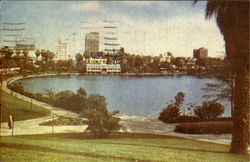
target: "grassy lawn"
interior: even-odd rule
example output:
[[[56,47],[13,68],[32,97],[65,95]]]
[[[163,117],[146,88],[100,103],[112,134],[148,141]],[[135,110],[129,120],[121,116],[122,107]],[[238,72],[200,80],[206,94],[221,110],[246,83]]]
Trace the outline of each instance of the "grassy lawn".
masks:
[[[61,161],[59,162],[68,161],[125,161],[168,161],[172,162],[177,161],[187,161],[194,162],[198,161],[217,162],[246,162],[249,160],[247,155],[237,155],[229,154],[228,152],[230,148],[229,145],[216,144],[168,136],[143,134],[127,133],[113,135],[109,138],[105,139],[95,139],[87,137],[85,133],[75,133],[73,134],[36,135],[5,137],[1,137],[1,142],[0,144],[2,156],[2,161],[6,162],[25,161]]]
[[[14,117],[15,121],[30,119],[32,119],[42,117],[50,114],[50,110],[45,109],[41,107],[34,105],[33,104],[31,109],[31,104],[29,103],[14,97],[2,91],[2,100],[1,98],[2,104],[2,122],[7,122],[10,112]]]

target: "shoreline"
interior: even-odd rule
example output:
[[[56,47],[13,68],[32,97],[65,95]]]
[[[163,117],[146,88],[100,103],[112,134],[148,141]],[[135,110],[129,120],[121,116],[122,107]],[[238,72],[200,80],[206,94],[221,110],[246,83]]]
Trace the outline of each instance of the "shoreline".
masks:
[[[141,77],[159,77],[163,76],[178,77],[187,76],[201,78],[216,78],[216,75],[198,74],[189,74],[186,72],[168,73],[109,73],[105,74],[99,73],[90,73],[84,72],[86,73],[68,72],[62,72],[60,73],[50,73],[36,74],[32,74],[22,77],[24,79],[28,78],[41,77],[45,77],[62,76],[70,76],[74,75],[79,76],[116,76]]]
[[[204,141],[216,143],[226,144],[230,144],[232,135],[230,134],[215,135],[213,134],[200,135],[194,134],[188,134],[178,133],[174,132],[174,127],[175,129],[176,124],[166,124],[162,122],[156,117],[137,116],[123,115],[117,115],[117,117],[121,118],[121,123],[126,129],[122,131],[128,132],[147,133],[152,134],[171,135],[186,138]],[[39,123],[53,119],[51,114],[50,116],[44,116],[46,117],[19,121],[15,121],[15,126],[14,135],[37,134],[44,134],[53,132],[56,133],[70,133],[83,132],[87,126],[54,126],[52,129],[52,126],[40,126]],[[44,74],[40,75],[34,75],[26,77],[13,77],[8,79],[3,82],[3,88],[2,90],[9,94],[12,93],[17,97],[27,102],[30,102],[30,98],[22,95],[18,93],[14,92],[7,87],[7,84],[11,83],[19,79],[25,79],[30,78],[41,77],[58,76],[58,74]],[[52,110],[55,115],[68,116],[73,117],[78,115],[78,114],[64,110],[65,109],[57,108],[53,107],[45,103],[38,101],[34,99],[32,104],[38,104],[44,108]],[[2,123],[1,132],[1,136],[11,136],[11,131],[8,127],[7,123]],[[64,76],[68,76],[68,73],[65,73]]]

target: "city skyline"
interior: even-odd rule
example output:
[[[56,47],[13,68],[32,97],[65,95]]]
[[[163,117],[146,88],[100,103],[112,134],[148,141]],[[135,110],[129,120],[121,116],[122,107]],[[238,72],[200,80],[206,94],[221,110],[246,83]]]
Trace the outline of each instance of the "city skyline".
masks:
[[[35,38],[36,47],[42,49],[47,49],[52,51],[56,54],[58,40],[68,41],[69,45],[69,51],[73,56],[79,52],[84,53],[84,38],[87,32],[100,32],[100,37],[104,37],[104,32],[103,27],[105,21],[115,21],[119,27],[117,30],[120,46],[125,48],[125,52],[132,54],[137,54],[152,55],[156,56],[167,52],[171,52],[176,56],[192,57],[193,53],[193,49],[204,47],[208,49],[208,55],[213,57],[224,56],[225,51],[223,37],[221,35],[214,19],[207,21],[204,15],[204,10],[206,2],[200,2],[194,6],[192,1],[186,2],[161,1],[157,2],[145,1],[120,1],[116,2],[110,1],[78,1],[74,2],[68,1],[28,1],[24,2],[10,1],[2,1],[0,4],[1,9],[0,13],[1,23],[6,22],[25,22],[25,28],[24,36]],[[104,51],[104,41],[100,39],[100,50]]]

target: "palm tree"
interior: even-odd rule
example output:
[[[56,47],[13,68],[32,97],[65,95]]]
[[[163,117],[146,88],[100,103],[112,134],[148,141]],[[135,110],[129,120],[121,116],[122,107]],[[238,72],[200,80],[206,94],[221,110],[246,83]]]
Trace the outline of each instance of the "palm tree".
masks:
[[[28,54],[28,50],[23,50],[24,61],[24,65],[26,65],[27,61]]]
[[[75,57],[76,59],[77,65],[80,65],[83,61],[83,56],[79,53],[77,53]]]
[[[22,52],[18,49],[16,50],[16,54],[19,58],[19,56],[21,53]]]
[[[79,53],[77,53],[75,57],[77,65],[78,72],[82,71],[83,67],[82,64],[83,66],[83,55]],[[85,60],[86,60],[86,59],[85,58]]]
[[[43,64],[45,62],[46,64],[47,60],[46,62],[47,58],[47,53],[43,48],[41,51],[42,60]]]
[[[206,7],[206,18],[209,19],[215,16],[220,31],[224,36],[226,52],[228,58],[230,62],[235,81],[234,98],[233,126],[231,148],[230,153],[248,154],[249,132],[249,1],[208,1]],[[194,1],[196,4],[197,0]]]
[[[16,49],[16,56],[17,54],[16,61],[18,66],[20,66],[20,57],[21,51],[18,49]]]
[[[35,53],[37,58],[36,61],[38,61],[38,58],[41,54],[41,52],[38,48]]]
[[[87,51],[85,51],[83,55],[84,55],[85,61],[85,66],[87,62],[87,59],[91,57],[90,53]]]

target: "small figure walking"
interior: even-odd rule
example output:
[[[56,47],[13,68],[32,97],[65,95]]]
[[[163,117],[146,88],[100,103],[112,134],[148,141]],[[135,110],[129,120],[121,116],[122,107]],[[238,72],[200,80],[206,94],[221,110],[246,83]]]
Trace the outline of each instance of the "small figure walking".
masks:
[[[11,114],[9,115],[9,119],[8,123],[9,129],[12,129],[13,127],[13,118]]]

